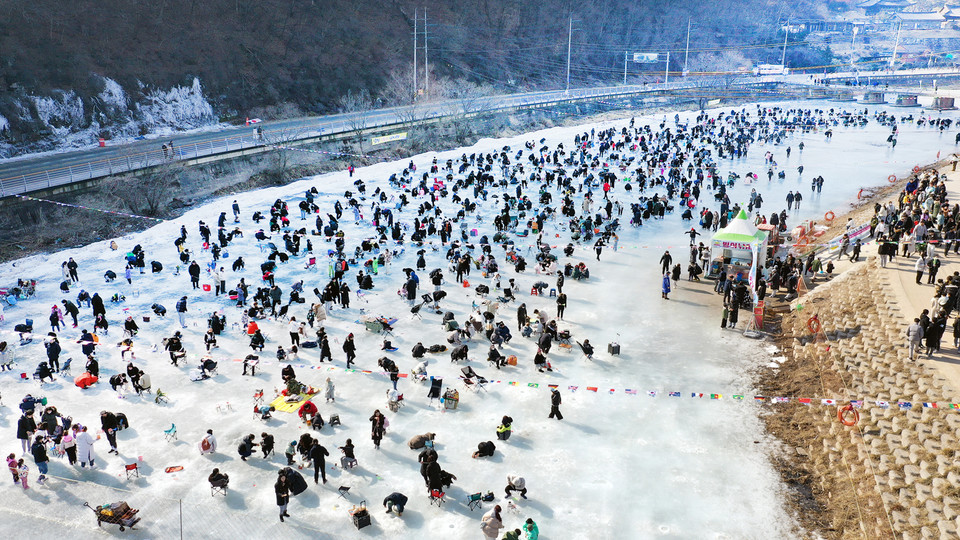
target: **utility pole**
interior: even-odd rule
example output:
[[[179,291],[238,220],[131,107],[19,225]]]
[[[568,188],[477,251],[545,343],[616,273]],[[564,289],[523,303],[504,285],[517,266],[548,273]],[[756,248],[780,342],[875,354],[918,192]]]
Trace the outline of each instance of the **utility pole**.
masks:
[[[428,54],[427,14],[425,6],[424,15],[424,50],[425,72],[424,82],[425,86],[425,96],[429,96],[429,77]]]
[[[784,42],[782,55],[781,60],[781,66],[785,68],[785,58],[788,36],[789,36],[790,24],[788,17],[785,32],[785,38]]]
[[[417,79],[418,67],[417,60],[418,38],[418,8],[415,8],[415,23],[414,36],[413,59],[413,100],[416,100],[418,87],[417,86]]]
[[[684,78],[688,72],[688,57],[689,53],[690,33],[690,29],[691,21],[689,17],[688,18],[687,34],[686,43],[685,56],[684,61],[683,74]]]
[[[628,51],[625,51],[624,56],[624,75],[623,84],[626,85],[627,83],[627,63]]]
[[[894,69],[895,61],[899,43],[902,26],[902,20],[898,26],[895,43],[895,47],[894,47],[890,63],[890,69],[892,70]]]
[[[667,51],[666,56],[665,77],[665,83],[666,85],[669,81],[669,65],[670,51]]]
[[[570,78],[570,62],[571,58],[572,36],[572,15],[569,19],[568,40],[567,69],[566,72],[566,85],[565,94],[569,94]]]

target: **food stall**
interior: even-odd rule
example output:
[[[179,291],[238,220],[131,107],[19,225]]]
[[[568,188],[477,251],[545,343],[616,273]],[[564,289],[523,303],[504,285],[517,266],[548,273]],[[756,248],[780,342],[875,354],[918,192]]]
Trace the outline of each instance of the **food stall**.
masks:
[[[735,278],[748,279],[750,268],[753,263],[754,251],[756,251],[758,268],[763,269],[767,256],[768,232],[757,228],[752,222],[746,212],[742,210],[725,228],[718,231],[713,237],[711,243],[711,252],[708,276],[716,278],[723,272]]]

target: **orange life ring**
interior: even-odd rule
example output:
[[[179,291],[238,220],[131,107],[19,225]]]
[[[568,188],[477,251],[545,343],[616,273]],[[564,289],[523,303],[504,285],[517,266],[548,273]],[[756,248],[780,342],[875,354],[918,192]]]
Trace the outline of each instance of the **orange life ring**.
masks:
[[[920,166],[919,165],[915,165],[915,166],[913,169],[913,173],[915,174],[920,172],[921,170]]]
[[[817,316],[809,318],[807,326],[809,331],[814,334],[818,334],[821,329],[821,324]]]
[[[837,415],[840,422],[846,426],[854,426],[860,421],[860,413],[854,408],[852,403],[850,403],[845,406],[838,407]],[[848,415],[848,413],[852,413],[852,415]]]
[[[795,245],[795,247],[800,248],[806,247],[810,244],[806,236],[801,236]]]
[[[897,176],[894,174],[892,174],[888,176],[888,181],[891,183],[895,183],[897,180]]]
[[[863,192],[863,189],[860,189],[858,193],[857,198],[859,200],[861,200]]]
[[[826,221],[831,222],[835,219],[835,214],[833,211],[829,211],[825,213],[824,218]],[[859,194],[858,197],[859,199]]]

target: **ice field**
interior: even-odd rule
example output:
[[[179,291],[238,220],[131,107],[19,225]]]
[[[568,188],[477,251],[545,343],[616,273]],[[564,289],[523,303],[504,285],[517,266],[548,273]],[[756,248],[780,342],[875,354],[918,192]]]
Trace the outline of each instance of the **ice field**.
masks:
[[[555,287],[556,277],[534,274],[535,237],[511,237],[530,265],[523,274],[504,264],[502,247],[493,247],[504,280],[516,278],[518,300],[501,306],[497,315],[514,333],[503,354],[518,356],[519,365],[498,371],[485,360],[489,342],[480,335],[470,343],[470,366],[493,382],[480,394],[466,390],[448,353],[430,355],[429,373],[461,392],[458,410],[446,410],[426,397],[429,386],[403,377],[397,386],[407,404],[396,413],[387,411],[385,393],[391,386],[376,360],[389,355],[406,375],[416,364],[409,351],[416,342],[446,344],[440,316],[424,307],[422,321],[411,317],[409,304],[398,296],[405,267],[415,268],[417,247],[410,245],[374,278],[374,288],[358,298],[354,266],[345,277],[353,292],[349,309],[329,312],[326,325],[335,363],[318,363],[318,349],[303,349],[293,364],[299,381],[321,388],[329,376],[336,386],[336,403],[314,398],[324,419],[338,413],[343,425],[312,432],[329,451],[326,485],[313,486],[311,466],[300,471],[311,485],[291,502],[287,522],[279,523],[273,488],[285,446],[306,430],[295,414],[278,412],[267,423],[252,415],[254,391],[263,388],[269,401],[282,383],[273,351],[290,345],[286,322],[260,320],[267,341],[256,377],[242,376],[239,360],[250,352],[235,303],[191,287],[186,271],[174,276],[180,226],[188,229],[187,246],[205,269],[211,254],[201,250],[197,220],[210,224],[237,199],[244,233],[224,250],[228,289],[243,276],[254,291],[261,283],[259,265],[266,259],[254,237],[253,211],[267,212],[275,198],[288,202],[292,227],[313,229],[313,216],[301,222],[297,206],[308,188],[317,187],[321,216],[360,178],[366,182],[365,220],[355,225],[349,207],[340,222],[348,252],[375,233],[369,221],[371,194],[378,187],[395,196],[386,179],[407,165],[407,160],[308,178],[280,187],[223,197],[139,233],[116,239],[120,249],[112,252],[107,241],[0,265],[0,286],[24,278],[39,280],[37,296],[6,309],[0,339],[9,341],[17,365],[0,375],[0,450],[4,455],[21,450],[16,436],[17,406],[24,394],[41,395],[76,421],[97,429],[100,410],[126,413],[132,428],[119,432],[119,456],[108,455],[106,439],[96,442],[97,469],[81,470],[51,456],[49,483],[38,487],[36,467],[28,454],[31,488],[25,491],[6,477],[1,486],[0,529],[8,534],[30,529],[32,536],[115,534],[131,538],[188,538],[268,537],[357,538],[481,538],[480,517],[496,503],[504,506],[505,533],[533,517],[543,539],[608,538],[790,538],[799,534],[769,455],[784,450],[763,433],[757,404],[729,399],[734,394],[753,395],[749,371],[770,361],[765,345],[720,328],[720,299],[709,280],[696,285],[682,278],[667,301],[660,298],[660,256],[666,248],[686,268],[689,223],[681,222],[679,211],[631,228],[628,208],[622,216],[618,252],[606,246],[598,263],[591,245],[578,245],[572,258],[561,254],[570,237],[561,217],[547,222],[545,239],[564,262],[586,262],[591,279],[564,283],[569,303],[559,327],[597,347],[595,361],[585,360],[578,349],[550,351],[554,372],[540,373],[532,365],[537,343],[516,332],[516,305],[555,314],[555,298],[529,295],[532,284],[542,280]],[[752,187],[763,194],[765,215],[783,209],[787,190],[803,192],[801,211],[790,213],[790,225],[846,210],[860,188],[885,185],[889,174],[899,175],[955,150],[952,133],[904,123],[895,148],[884,142],[890,130],[872,121],[865,127],[834,127],[832,140],[817,132],[792,135],[781,144],[754,144],[747,158],[720,161],[718,171],[760,176],[752,185],[741,180],[729,192],[733,202],[745,203]],[[29,377],[45,355],[41,339],[49,329],[49,308],[65,297],[75,301],[80,288],[103,297],[111,327],[98,349],[102,382],[83,391],[64,378],[42,387]],[[508,139],[483,139],[474,146],[414,156],[418,178],[432,163],[511,146],[510,158],[527,143],[571,148],[576,133],[628,125],[629,118],[613,122],[546,130]],[[152,316],[135,339],[136,365],[151,375],[153,388],[169,394],[170,404],[155,404],[152,395],[117,397],[106,379],[126,368],[118,349],[124,316]],[[441,249],[428,247],[418,293],[433,291],[427,275],[434,267],[444,269],[446,297],[440,305],[462,322],[480,300],[472,287],[493,281],[472,271],[469,289],[457,284]],[[285,298],[292,284],[303,279],[307,303],[291,305],[289,314],[303,321],[316,288],[326,285],[329,244],[313,236],[318,269],[305,269],[306,255],[279,265],[276,276]],[[434,431],[441,467],[457,476],[441,508],[430,504],[409,437]],[[189,377],[202,353],[207,317],[216,310],[225,313],[228,326],[211,355],[219,364],[217,376],[197,383]],[[108,523],[98,532],[93,512],[81,505],[121,501],[141,510],[137,530],[121,532]],[[151,349],[179,328],[173,306],[184,293],[189,296],[188,327],[182,331],[189,361],[175,368],[164,351]],[[263,432],[276,437],[276,455],[241,462],[235,448],[243,435]],[[78,330],[94,328],[90,309],[81,306],[80,328],[61,331],[62,360],[73,357],[73,375],[83,372]],[[381,338],[355,322],[363,314],[396,317],[393,354],[380,351]],[[467,218],[468,228],[493,237],[493,220],[503,203],[492,196]],[[509,473],[526,477],[529,498],[508,509],[502,493]],[[123,280],[124,256],[137,243],[146,251],[147,273]],[[380,450],[369,439],[368,418],[376,408],[385,412],[390,424]],[[211,497],[207,476],[214,466],[231,475],[229,495]],[[349,472],[333,467],[347,438],[353,438],[360,467]],[[61,294],[61,263],[71,257],[79,263],[80,284]],[[402,517],[384,513],[381,500],[395,490],[411,498]],[[364,499],[372,513],[372,527],[355,530],[347,510]],[[346,372],[341,344],[348,333],[356,335],[359,371]],[[853,103],[793,102],[776,105],[814,109],[877,110]],[[32,317],[38,337],[21,347],[12,326]],[[564,421],[549,419],[551,383],[561,390]],[[766,181],[764,152],[771,151],[787,178]],[[218,452],[202,457],[196,447],[208,428],[216,432]],[[497,441],[494,430],[504,414],[514,417],[514,433],[509,441]],[[492,491],[497,499],[472,512],[465,503],[469,493]],[[477,443],[490,439],[498,445],[494,458],[471,459]],[[672,113],[636,117],[637,124],[674,126]],[[638,195],[619,182],[610,196],[628,206]],[[421,196],[395,218],[412,225]],[[127,480],[123,465],[138,462],[142,477]],[[826,180],[821,194],[811,194],[810,179],[821,174]],[[699,207],[718,208],[709,190],[703,189]],[[927,114],[925,110],[888,108],[899,116]],[[446,197],[439,205],[452,218],[458,207]],[[175,422],[179,440],[167,442],[163,433]],[[246,270],[231,273],[230,263],[242,255]],[[166,319],[151,314],[153,302],[167,307]],[[607,343],[620,342],[622,355],[608,355]],[[150,274],[151,259],[165,264],[162,273]],[[114,283],[103,282],[107,269],[120,275]],[[122,304],[108,302],[115,292],[126,296]],[[344,499],[336,491],[340,485],[352,488]],[[536,201],[537,186],[531,185],[526,194]]]

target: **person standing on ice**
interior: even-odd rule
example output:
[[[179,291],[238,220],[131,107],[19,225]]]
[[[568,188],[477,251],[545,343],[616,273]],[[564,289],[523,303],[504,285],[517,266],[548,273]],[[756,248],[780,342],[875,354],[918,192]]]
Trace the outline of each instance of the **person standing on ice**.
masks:
[[[668,295],[671,291],[671,285],[670,281],[671,277],[669,272],[665,272],[663,276],[662,283],[662,299],[669,299]]]
[[[347,337],[342,347],[343,350],[346,354],[346,367],[349,369],[353,362],[356,357],[356,349],[354,341],[354,336],[351,332]]]
[[[555,416],[558,420],[562,420],[563,418],[559,408],[562,402],[561,396],[558,390],[554,387],[551,394],[551,409],[548,418],[553,419]]]
[[[85,468],[88,463],[92,469],[95,465],[95,458],[93,446],[96,440],[90,435],[86,426],[82,426],[76,438],[78,459],[81,465],[81,468]]]
[[[187,296],[182,296],[180,300],[176,303],[176,308],[180,324],[182,328],[186,328],[185,319],[185,315],[187,311]]]
[[[289,502],[289,488],[287,484],[287,478],[282,469],[274,486],[277,504],[279,508],[280,520],[282,522],[284,521],[284,517],[290,517],[287,511],[287,506]]]
[[[200,268],[199,264],[194,259],[188,267],[188,271],[193,289],[199,289]]]
[[[481,530],[486,538],[489,539],[496,540],[501,529],[504,528],[501,515],[501,507],[497,504],[496,506],[483,515],[481,519]]]
[[[662,256],[660,260],[661,266],[662,264],[662,269],[661,273],[666,274],[670,269],[672,265],[673,260],[671,255],[667,249]]]
[[[240,207],[237,201],[238,200],[234,200],[232,206],[232,208],[234,216],[234,221],[235,223],[239,222],[240,211]]]

